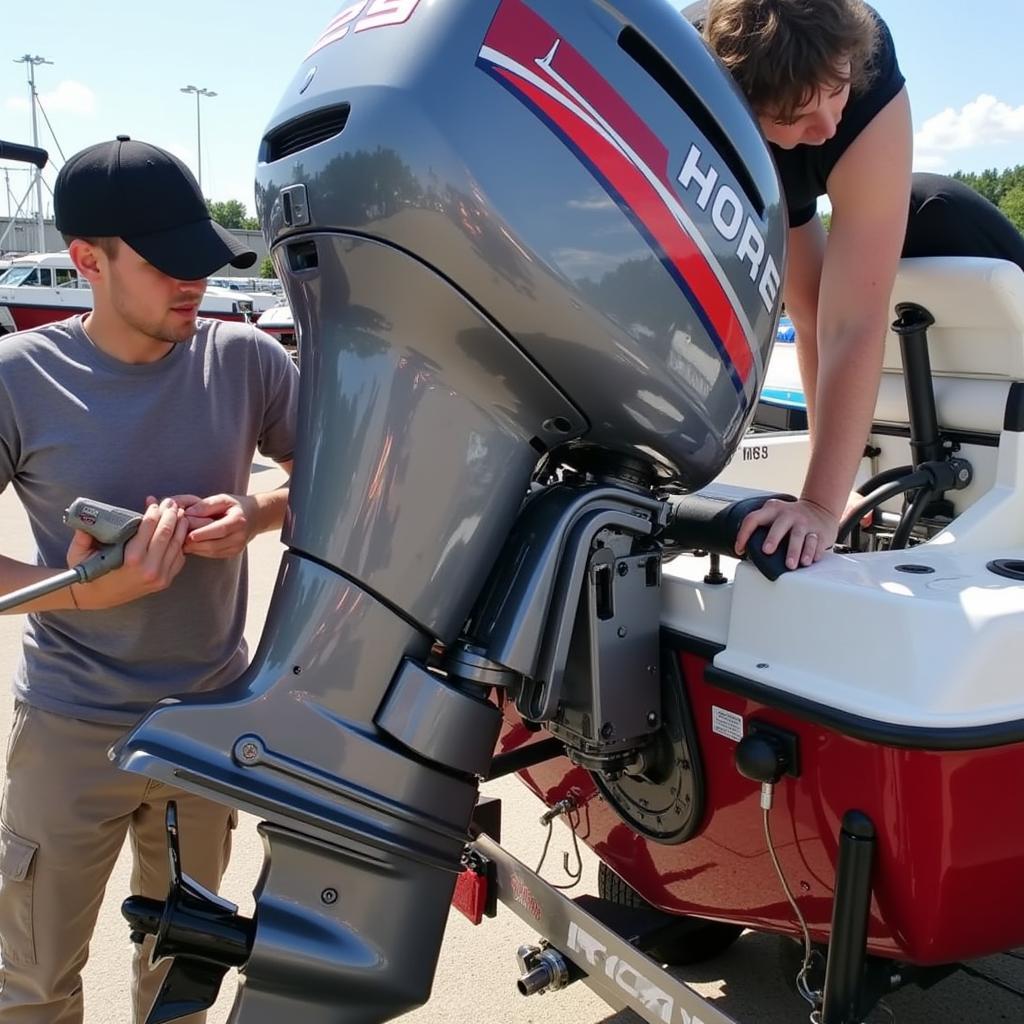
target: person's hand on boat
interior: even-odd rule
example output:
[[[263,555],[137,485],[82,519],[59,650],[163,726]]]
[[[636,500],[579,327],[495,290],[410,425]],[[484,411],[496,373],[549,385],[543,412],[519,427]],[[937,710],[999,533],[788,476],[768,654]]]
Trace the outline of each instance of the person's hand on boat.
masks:
[[[746,516],[737,535],[736,552],[742,556],[753,532],[763,526],[769,529],[762,548],[766,554],[771,554],[783,543],[788,545],[786,564],[790,570],[817,562],[834,545],[838,532],[839,518],[828,509],[808,499],[804,498],[796,501],[769,500],[760,508]]]

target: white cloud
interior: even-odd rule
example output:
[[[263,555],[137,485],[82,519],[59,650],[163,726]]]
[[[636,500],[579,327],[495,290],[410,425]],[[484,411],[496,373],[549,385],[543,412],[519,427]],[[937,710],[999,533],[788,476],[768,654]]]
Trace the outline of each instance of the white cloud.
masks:
[[[924,122],[914,139],[915,153],[914,167],[919,170],[941,170],[946,166],[946,154],[987,146],[1024,142],[1024,105],[1013,107],[988,94],[982,94],[958,110],[948,108]]]
[[[39,94],[42,107],[48,116],[58,113],[68,113],[85,116],[94,116],[96,112],[96,94],[87,86],[74,80],[63,80],[54,89]],[[5,105],[8,110],[28,112],[29,108],[29,101],[27,97],[13,97],[6,100]]]

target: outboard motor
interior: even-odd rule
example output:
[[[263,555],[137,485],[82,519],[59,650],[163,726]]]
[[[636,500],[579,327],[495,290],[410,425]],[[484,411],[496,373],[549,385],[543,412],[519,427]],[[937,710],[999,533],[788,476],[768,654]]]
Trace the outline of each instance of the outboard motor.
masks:
[[[384,1022],[427,1000],[480,778],[487,774],[499,726],[496,688],[565,742],[573,757],[612,782],[649,770],[662,718],[658,663],[660,544],[669,491],[702,487],[724,467],[751,418],[775,330],[786,228],[774,166],[745,102],[688,24],[663,0],[371,0],[347,4],[313,44],[261,142],[257,188],[261,220],[298,326],[301,411],[283,563],[261,643],[246,674],[218,693],[163,702],[115,751],[120,765],[262,815],[266,857],[251,923],[192,886],[163,905],[125,908],[138,932],[159,932],[155,956],[177,957],[150,1020],[165,1020],[208,1004],[227,965],[240,965],[243,977],[231,1021]]]

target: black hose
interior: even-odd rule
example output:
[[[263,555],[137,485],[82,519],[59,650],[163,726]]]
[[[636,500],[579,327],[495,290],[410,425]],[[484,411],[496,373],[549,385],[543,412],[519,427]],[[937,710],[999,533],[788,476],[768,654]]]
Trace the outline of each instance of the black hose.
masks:
[[[909,465],[891,468],[877,473],[857,488],[857,493],[866,496],[879,487],[913,472],[915,467]]]
[[[858,487],[856,492],[862,496],[868,495],[879,487],[885,484],[909,474],[915,470],[911,464],[891,468],[875,474]],[[859,519],[854,525],[850,534],[850,546],[855,550],[860,550],[861,542],[861,523]]]
[[[836,543],[841,543],[844,539],[863,517],[887,501],[908,491],[924,487],[931,488],[934,484],[934,474],[924,470],[917,470],[905,476],[878,487],[865,497],[847,516],[840,525]]]
[[[905,548],[914,527],[920,519],[926,507],[938,494],[930,487],[925,486],[919,489],[910,507],[903,515],[889,546],[891,550],[901,550]]]

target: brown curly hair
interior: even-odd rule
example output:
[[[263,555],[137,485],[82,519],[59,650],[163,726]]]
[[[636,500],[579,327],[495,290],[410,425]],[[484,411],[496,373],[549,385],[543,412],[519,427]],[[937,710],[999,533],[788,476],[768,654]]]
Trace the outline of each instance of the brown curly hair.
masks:
[[[854,93],[865,88],[870,82],[879,34],[877,19],[863,0],[710,0],[702,31],[709,46],[730,72],[756,111],[789,121],[801,107],[810,102],[819,89],[839,89],[849,83]],[[849,73],[843,66],[849,60]]]

